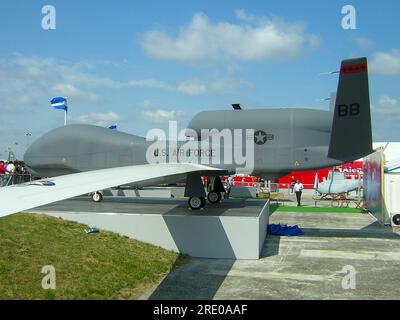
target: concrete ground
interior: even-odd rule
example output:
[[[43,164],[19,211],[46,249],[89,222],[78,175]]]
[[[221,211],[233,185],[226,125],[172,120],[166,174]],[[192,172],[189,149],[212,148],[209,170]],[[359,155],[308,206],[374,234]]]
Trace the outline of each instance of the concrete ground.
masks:
[[[306,233],[302,236],[293,238],[274,236],[267,236],[261,260],[245,260],[197,259],[189,258],[187,263],[177,268],[163,280],[160,284],[144,295],[141,299],[400,299],[400,237],[392,232],[391,228],[380,226],[369,214],[348,214],[342,213],[330,214],[275,212],[271,216],[270,223],[286,223],[290,225],[298,224]],[[343,289],[342,284],[345,274],[354,268],[355,272],[355,289]]]
[[[188,258],[185,264],[179,266],[158,285],[144,295],[141,299],[400,299],[400,236],[392,232],[392,228],[380,226],[369,214],[339,213],[295,213],[274,211],[270,217],[270,223],[281,223],[291,225],[298,224],[306,233],[302,236],[293,238],[274,236],[266,236],[261,260],[233,260]],[[110,199],[100,204],[93,203],[85,198],[81,198],[62,202],[46,206],[46,210],[71,210],[115,212],[159,212],[161,207],[170,212],[169,206],[179,209],[184,200],[124,199]],[[355,270],[355,289],[343,289],[342,283],[348,270]],[[304,204],[312,205],[312,196],[305,194]],[[249,204],[244,205],[239,201],[239,205],[235,209],[243,212],[240,207],[249,209]],[[232,214],[232,209],[228,209],[223,214]],[[294,201],[294,196],[289,195],[290,204]],[[149,200],[152,204],[149,211]]]

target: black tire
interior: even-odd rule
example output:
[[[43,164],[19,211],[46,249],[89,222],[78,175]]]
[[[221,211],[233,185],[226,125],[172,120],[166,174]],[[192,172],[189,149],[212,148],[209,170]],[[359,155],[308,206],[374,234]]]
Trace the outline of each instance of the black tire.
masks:
[[[210,191],[207,196],[208,201],[213,204],[219,203],[221,201],[222,197],[221,193],[219,192],[214,191]]]
[[[96,192],[92,194],[92,201],[98,203],[102,201],[103,199],[103,197],[101,193],[100,192]]]
[[[189,207],[193,210],[198,210],[204,207],[205,205],[205,198],[203,197],[190,197],[188,201],[188,203]]]
[[[396,225],[400,225],[400,214],[395,214],[392,218],[393,223]]]

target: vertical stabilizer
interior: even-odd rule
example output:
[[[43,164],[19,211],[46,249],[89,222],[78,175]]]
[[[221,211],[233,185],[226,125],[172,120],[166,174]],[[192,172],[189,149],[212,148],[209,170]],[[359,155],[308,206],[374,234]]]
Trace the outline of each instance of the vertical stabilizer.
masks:
[[[372,146],[372,139],[368,75],[367,58],[357,58],[342,61],[338,87],[335,104],[328,157],[346,162],[356,160],[369,154],[373,151]]]

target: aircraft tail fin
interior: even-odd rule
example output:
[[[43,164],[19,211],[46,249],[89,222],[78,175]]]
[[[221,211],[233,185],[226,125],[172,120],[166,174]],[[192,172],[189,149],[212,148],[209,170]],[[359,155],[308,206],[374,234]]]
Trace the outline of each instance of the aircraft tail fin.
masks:
[[[339,81],[335,104],[328,157],[346,162],[354,161],[367,155],[373,152],[372,145],[372,137],[369,90],[368,79],[367,57],[353,59],[343,60],[341,65]]]

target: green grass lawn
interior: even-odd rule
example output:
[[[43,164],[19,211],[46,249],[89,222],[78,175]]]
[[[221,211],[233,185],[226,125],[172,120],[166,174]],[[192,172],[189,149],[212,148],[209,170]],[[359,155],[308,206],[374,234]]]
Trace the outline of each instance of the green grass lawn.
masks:
[[[43,215],[17,214],[0,219],[0,299],[135,299],[147,289],[154,285],[181,260],[179,254],[123,237],[113,233],[103,231],[93,234],[87,234],[83,231],[87,226]],[[56,272],[56,290],[43,290],[42,285],[42,280],[45,275],[40,272],[45,265],[54,265]]]
[[[270,205],[270,211],[271,213],[276,211],[279,212],[292,212],[294,213],[298,212],[319,213],[356,213],[360,214],[365,212],[361,210],[353,208],[328,207],[313,207],[303,206],[299,207],[295,206],[280,206]]]

